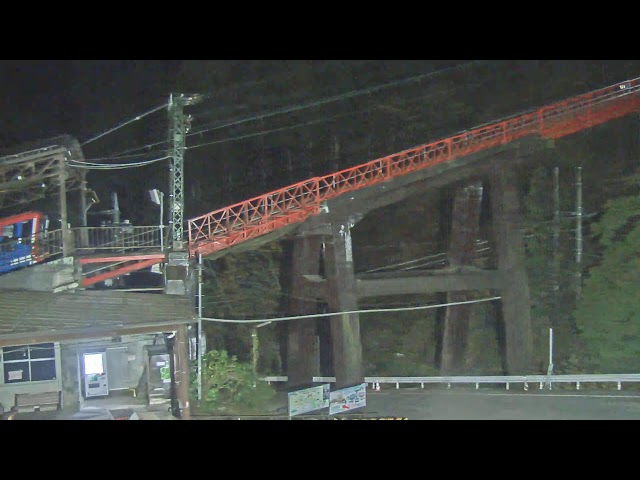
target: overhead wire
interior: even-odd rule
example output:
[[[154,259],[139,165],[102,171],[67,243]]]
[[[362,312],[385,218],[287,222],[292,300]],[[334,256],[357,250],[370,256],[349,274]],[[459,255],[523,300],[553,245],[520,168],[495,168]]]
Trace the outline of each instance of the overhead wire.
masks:
[[[444,303],[446,304],[433,304],[408,307],[387,308],[373,309],[366,309],[343,311],[314,314],[279,317],[256,319],[230,319],[218,318],[200,317],[200,320],[223,323],[251,323],[274,322],[286,321],[315,318],[328,317],[342,315],[377,313],[386,313],[406,311],[414,311],[444,307],[461,305],[478,303],[492,301],[501,299],[501,296],[495,296],[472,300]]]
[[[166,157],[157,158],[145,161],[139,162],[126,163],[118,164],[102,164],[90,162],[84,162],[76,160],[70,161],[70,165],[77,168],[81,168],[93,170],[112,170],[132,168],[136,168],[145,166],[165,160],[171,158],[171,156],[164,156]]]
[[[238,119],[228,120],[222,124],[217,124],[213,127],[190,132],[186,136],[191,136],[228,127],[255,120],[263,119],[284,113],[288,113],[341,100],[375,92],[390,87],[406,83],[417,82],[424,78],[430,77],[451,70],[460,69],[481,61],[474,61],[419,75],[358,90],[348,92],[338,95],[321,99],[305,104],[300,104],[282,108],[277,110]],[[139,150],[168,143],[169,139],[147,144],[115,153],[108,157],[115,158]],[[278,130],[267,130],[266,133],[271,133]],[[301,123],[297,126],[305,126],[307,123]],[[416,99],[407,99],[408,103]],[[363,110],[356,113],[361,113]]]
[[[319,105],[374,92],[400,84],[413,82],[448,71],[462,68],[482,61],[472,61],[432,72],[402,79],[400,80],[349,92],[335,96],[322,99],[306,104],[287,107],[278,110],[233,121],[207,129],[195,131],[187,134],[187,136],[203,133],[254,120],[291,112]],[[264,130],[234,137],[230,137],[185,147],[185,149],[193,149],[206,146],[241,140],[254,137],[326,122],[334,119],[361,113],[377,107],[368,105],[366,109],[341,114],[277,128]],[[139,156],[150,155],[155,152],[150,151],[145,153],[126,155],[129,153],[138,150],[168,143],[168,139],[119,152],[110,156],[100,157],[93,160],[102,160],[117,159],[128,156]],[[163,160],[169,157],[163,157],[158,159],[129,164],[120,164],[112,168],[106,167],[84,167],[95,169],[119,169],[140,167]],[[167,106],[161,105],[104,133],[96,138],[107,134],[114,130]],[[425,95],[417,98],[405,100],[409,103],[423,99]],[[479,85],[486,82],[478,82]]]
[[[338,118],[363,112],[364,110],[356,112],[349,112],[332,116],[292,125],[277,128],[268,130],[264,130],[244,135],[233,137],[229,137],[213,141],[189,146],[185,146],[185,150],[193,149],[205,146],[224,143],[241,140],[257,136],[267,135],[273,133],[292,129],[310,125],[322,123]]]
[[[123,127],[141,119],[157,111],[167,107],[167,103],[164,103],[153,108],[145,112],[134,117],[119,124],[114,127],[99,134],[81,143],[80,145],[84,146],[109,134]]]
[[[447,68],[386,83],[353,91],[316,100],[308,103],[285,107],[274,111],[255,115],[228,122],[211,128],[207,130],[190,132],[187,136],[193,135],[207,131],[211,131],[252,121],[271,117],[286,113],[290,113],[301,110],[355,97],[376,92],[391,87],[419,81],[448,71],[460,69],[482,61],[473,61]]]

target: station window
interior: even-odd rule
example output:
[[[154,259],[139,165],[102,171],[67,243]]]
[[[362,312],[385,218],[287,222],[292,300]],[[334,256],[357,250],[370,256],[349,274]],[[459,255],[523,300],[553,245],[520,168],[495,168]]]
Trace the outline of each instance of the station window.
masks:
[[[4,384],[20,383],[52,380],[56,379],[55,352],[55,348],[53,343],[45,343],[41,344],[7,347],[3,348],[3,353],[2,357],[4,374]]]

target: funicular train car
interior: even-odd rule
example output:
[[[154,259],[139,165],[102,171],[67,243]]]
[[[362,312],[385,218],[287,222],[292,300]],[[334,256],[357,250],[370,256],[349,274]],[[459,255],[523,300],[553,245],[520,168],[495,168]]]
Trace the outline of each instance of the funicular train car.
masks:
[[[34,264],[42,262],[44,258],[39,247],[39,242],[46,230],[48,221],[42,213],[35,211],[31,211],[0,219],[0,274]]]

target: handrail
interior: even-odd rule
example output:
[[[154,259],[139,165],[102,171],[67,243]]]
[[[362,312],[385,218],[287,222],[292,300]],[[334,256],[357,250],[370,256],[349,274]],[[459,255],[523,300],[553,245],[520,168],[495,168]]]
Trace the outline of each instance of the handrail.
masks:
[[[72,228],[74,236],[75,252],[103,250],[122,251],[138,250],[144,248],[152,248],[159,249],[162,244],[160,237],[160,232],[161,228],[158,226],[144,226],[122,225],[115,226],[109,225],[110,226],[92,227],[76,227]]]
[[[321,177],[315,177],[214,211],[188,220],[189,251],[191,255],[201,254],[206,255],[303,220],[320,212],[322,202],[340,195],[467,155],[485,150],[536,134],[546,138],[558,138],[640,110],[640,77],[571,98],[519,115],[488,124],[433,142]]]
[[[617,389],[621,390],[623,382],[628,383],[635,383],[640,382],[640,374],[572,374],[568,375],[521,375],[499,376],[461,376],[389,377],[364,377],[363,382],[374,387],[384,384],[394,384],[397,390],[401,384],[421,385],[423,389],[425,384],[444,384],[449,387],[453,384],[473,384],[477,390],[480,384],[504,384],[508,390],[511,383],[522,384],[526,390],[529,383],[538,384],[541,390],[544,386],[551,388],[554,383],[575,383],[579,391],[581,383],[617,383]],[[267,376],[260,379],[268,383],[288,381],[288,376]],[[332,383],[336,382],[336,377],[312,377],[312,383]]]

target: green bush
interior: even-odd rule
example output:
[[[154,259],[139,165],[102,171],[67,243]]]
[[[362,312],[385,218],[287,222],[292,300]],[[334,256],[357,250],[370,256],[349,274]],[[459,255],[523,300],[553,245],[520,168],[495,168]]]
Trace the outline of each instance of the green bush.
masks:
[[[210,413],[232,410],[236,413],[254,413],[267,408],[275,393],[275,389],[264,381],[260,381],[254,374],[250,364],[238,362],[237,357],[229,354],[225,351],[213,351],[206,352],[202,359],[202,402],[195,402],[201,411]],[[191,396],[195,399],[197,398],[197,365],[192,370]]]

